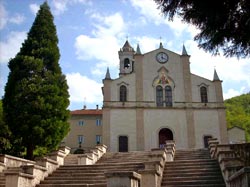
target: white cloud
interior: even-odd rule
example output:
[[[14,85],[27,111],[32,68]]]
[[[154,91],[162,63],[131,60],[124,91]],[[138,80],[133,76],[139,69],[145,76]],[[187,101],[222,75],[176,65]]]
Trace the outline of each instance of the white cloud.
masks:
[[[68,6],[70,5],[79,3],[91,5],[92,4],[91,1],[87,0],[52,0],[53,11],[55,15],[59,15],[63,13],[68,10]]]
[[[16,14],[16,15],[10,18],[9,17],[9,21],[10,23],[19,24],[23,23],[23,22],[25,19],[24,15]]]
[[[185,24],[182,22],[180,17],[176,17],[175,16],[174,21],[168,21],[168,20],[161,12],[159,8],[158,10],[158,5],[152,0],[130,0],[133,7],[139,11],[141,15],[143,15],[145,19],[144,21],[144,25],[146,20],[150,22],[154,22],[155,25],[159,25],[162,24],[167,25],[172,29],[174,34],[177,36],[181,36],[181,34],[185,31],[189,33],[192,37],[196,35],[198,31],[195,27],[191,25]]]
[[[241,95],[243,93],[237,90],[231,89],[230,89],[225,93],[223,94],[224,100],[227,99],[237,96]]]
[[[26,32],[10,32],[8,36],[7,37],[6,41],[0,42],[0,54],[1,52],[0,59],[0,63],[6,63],[10,60],[9,59],[14,57],[20,49],[21,45],[27,36]]]
[[[0,30],[4,28],[8,21],[8,14],[6,10],[5,9],[5,8],[1,2],[0,5]]]
[[[40,8],[38,4],[30,4],[29,7],[31,11],[35,16],[38,11],[39,9]]]
[[[213,78],[213,71],[215,67],[217,71],[220,78],[220,79],[230,81],[247,81],[250,86],[250,67],[249,60],[247,59],[243,59],[239,60],[236,58],[227,58],[223,56],[212,56],[212,54],[204,51],[204,50],[198,48],[197,44],[195,41],[189,40],[184,43],[185,44],[187,51],[191,56],[190,60],[192,69],[191,69],[195,74],[199,74],[206,78],[211,79]]]
[[[153,38],[151,37],[144,36],[140,37],[136,38],[136,39],[138,42],[142,53],[146,53],[150,51],[154,50],[159,47],[160,41],[160,39]]]
[[[160,11],[157,7],[157,4],[152,0],[129,0],[131,1],[131,5],[137,9],[148,21],[152,21],[157,25],[165,22],[164,18]]]
[[[121,45],[117,38],[125,34],[126,26],[120,13],[116,13],[112,15],[106,17],[95,13],[94,12],[92,18],[96,20],[97,23],[94,24],[95,29],[92,31],[93,37],[85,35],[80,35],[76,38],[75,42],[76,54],[78,59],[86,61],[91,60],[97,60],[97,63],[92,68],[92,73],[96,75],[104,75],[107,67],[117,67],[119,60],[118,58],[117,52]]]
[[[54,12],[57,16],[58,15],[66,11],[67,9],[67,5],[69,1],[67,0],[53,0],[52,3],[54,8]]]
[[[69,73],[71,74],[66,74],[67,82],[69,86],[70,101],[73,102],[84,102],[85,100],[90,104],[92,104],[101,103],[103,98],[101,90],[102,84],[99,83],[94,80],[89,79],[88,77],[84,76],[79,73]]]
[[[9,16],[8,12],[7,11],[2,3],[0,3],[0,30],[2,30],[7,24],[8,23],[19,24],[23,23],[23,22],[25,19],[24,15],[18,14],[13,15],[15,16]]]

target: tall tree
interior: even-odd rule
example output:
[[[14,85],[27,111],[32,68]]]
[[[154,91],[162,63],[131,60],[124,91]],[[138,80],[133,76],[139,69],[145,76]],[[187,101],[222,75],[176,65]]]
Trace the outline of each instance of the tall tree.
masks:
[[[200,33],[195,36],[195,40],[198,41],[198,46],[206,51],[213,52],[211,53],[215,54],[219,53],[219,49],[222,49],[225,56],[229,57],[233,56],[242,57],[250,57],[250,0],[218,0],[220,1],[212,0],[154,0],[165,15],[167,17],[171,20],[176,16],[180,16],[183,21],[195,25],[199,30],[200,28]]]
[[[10,147],[10,143],[9,139],[10,137],[10,133],[7,125],[5,124],[4,119],[3,113],[2,100],[0,100],[0,130],[1,128],[0,133],[0,154],[3,153],[5,153]]]
[[[53,17],[46,1],[40,7],[33,24],[28,34],[27,38],[22,45],[20,51],[9,63],[9,67],[10,71],[5,89],[5,94],[3,100],[3,104],[6,120],[13,137],[16,138],[11,142],[17,155],[20,153],[20,148],[24,147],[26,151],[26,157],[29,159],[33,159],[33,151],[38,147],[46,147],[48,151],[56,148],[69,130],[69,126],[68,122],[69,112],[67,108],[69,104],[69,99],[68,88],[65,76],[62,73],[59,64],[59,60],[60,56],[58,46],[58,40],[56,32],[56,28],[53,22]]]

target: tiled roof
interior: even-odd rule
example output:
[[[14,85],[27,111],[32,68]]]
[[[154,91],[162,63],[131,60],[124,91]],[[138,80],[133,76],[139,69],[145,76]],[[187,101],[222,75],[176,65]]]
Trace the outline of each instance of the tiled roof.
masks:
[[[75,110],[70,112],[71,115],[102,115],[102,110],[98,109],[99,110],[95,109],[83,109],[81,110]]]

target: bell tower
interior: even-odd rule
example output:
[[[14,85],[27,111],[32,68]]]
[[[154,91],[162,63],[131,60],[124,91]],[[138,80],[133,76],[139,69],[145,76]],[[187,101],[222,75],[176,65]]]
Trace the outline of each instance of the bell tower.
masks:
[[[121,76],[132,73],[134,70],[134,55],[135,51],[134,50],[129,43],[127,39],[125,43],[118,53],[119,54],[120,66],[120,71],[119,75]]]

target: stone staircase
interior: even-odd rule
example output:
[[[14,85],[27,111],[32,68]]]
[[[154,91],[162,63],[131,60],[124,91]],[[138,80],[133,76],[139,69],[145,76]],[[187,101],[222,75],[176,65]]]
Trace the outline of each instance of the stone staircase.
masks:
[[[0,172],[0,187],[5,187],[5,177],[3,173],[4,172]]]
[[[204,149],[198,150],[177,150],[175,154],[174,161],[172,162],[166,162],[162,182],[162,187],[226,187],[225,183],[223,179],[219,165],[217,160],[211,159],[209,151]]]
[[[67,154],[67,158],[66,156],[64,160],[64,165],[77,165],[78,163],[78,154],[70,154],[68,156]]]
[[[36,187],[67,187],[71,186],[76,187],[85,187],[89,186],[94,187],[107,187],[107,182],[105,176],[105,172],[112,171],[134,171],[136,172],[141,169],[144,169],[143,161],[148,161],[150,158],[151,152],[146,152],[134,151],[136,152],[122,153],[106,153],[96,164],[92,165],[76,165],[76,161],[77,157],[70,155],[68,157],[68,161],[65,162],[66,165],[61,166],[54,172],[43,181]]]

